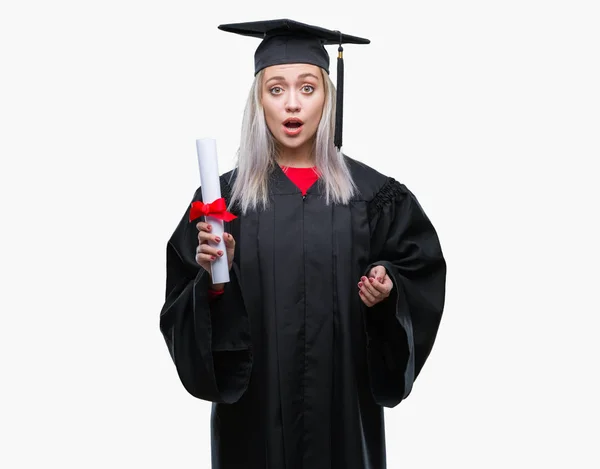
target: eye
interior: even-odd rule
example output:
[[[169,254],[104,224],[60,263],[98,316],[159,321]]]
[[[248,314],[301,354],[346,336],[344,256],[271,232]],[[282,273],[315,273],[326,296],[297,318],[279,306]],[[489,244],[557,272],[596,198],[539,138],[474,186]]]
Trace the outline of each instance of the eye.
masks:
[[[308,94],[314,92],[314,87],[311,85],[304,85],[302,88],[302,92]]]
[[[282,93],[283,91],[282,87],[276,86],[274,87],[273,87],[269,90],[272,95],[278,95]]]

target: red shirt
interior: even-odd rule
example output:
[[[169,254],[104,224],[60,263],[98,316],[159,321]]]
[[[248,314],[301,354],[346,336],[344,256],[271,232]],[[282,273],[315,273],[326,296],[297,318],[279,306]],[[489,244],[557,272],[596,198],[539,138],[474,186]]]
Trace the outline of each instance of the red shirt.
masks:
[[[302,195],[306,195],[306,191],[318,180],[319,176],[316,171],[316,167],[303,168],[299,168],[282,166],[281,168],[288,178],[302,191]]]

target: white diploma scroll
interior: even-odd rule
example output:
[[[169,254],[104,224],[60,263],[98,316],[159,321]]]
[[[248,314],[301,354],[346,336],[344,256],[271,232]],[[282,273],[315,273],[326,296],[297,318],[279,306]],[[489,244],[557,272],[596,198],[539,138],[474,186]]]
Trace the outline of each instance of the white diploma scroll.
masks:
[[[210,138],[196,139],[197,153],[201,184],[202,199],[205,204],[211,203],[220,198],[221,196],[216,145],[216,140]],[[211,233],[217,236],[221,239],[220,244],[209,240],[209,245],[216,247],[224,253],[222,257],[218,257],[211,263],[211,274],[213,284],[226,283],[230,281],[227,257],[225,243],[223,238],[224,228],[224,221],[211,216],[206,216],[206,222],[213,226]]]

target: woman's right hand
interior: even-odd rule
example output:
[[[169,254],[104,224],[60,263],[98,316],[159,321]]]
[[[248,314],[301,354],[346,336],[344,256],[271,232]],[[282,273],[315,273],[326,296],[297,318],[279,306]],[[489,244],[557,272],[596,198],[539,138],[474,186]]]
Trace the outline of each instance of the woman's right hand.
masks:
[[[212,229],[212,226],[205,222],[199,222],[196,226],[199,231],[198,236],[199,243],[196,252],[196,262],[210,274],[211,274],[211,263],[216,259],[225,255],[227,255],[229,271],[231,268],[233,263],[235,248],[235,240],[231,234],[227,233],[223,233],[223,238],[226,249],[225,253],[217,248],[208,244],[209,240],[218,244],[220,241],[219,237],[211,233]]]

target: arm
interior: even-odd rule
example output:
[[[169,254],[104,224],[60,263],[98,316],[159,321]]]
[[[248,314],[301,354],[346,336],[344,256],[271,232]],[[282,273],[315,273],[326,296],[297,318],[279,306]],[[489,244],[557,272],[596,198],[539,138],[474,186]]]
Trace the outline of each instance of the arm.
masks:
[[[390,178],[371,204],[372,250],[376,260],[365,270],[369,272],[376,264],[384,267],[393,284],[390,296],[365,312],[365,324],[367,336],[369,368],[372,392],[377,403],[389,407],[395,406],[409,395],[414,381],[420,372],[433,346],[441,319],[445,296],[446,265],[436,231],[415,197],[406,187]]]
[[[231,281],[225,285],[224,293],[211,301],[209,296],[210,278],[207,272],[196,263],[195,256],[198,239],[195,224],[188,221],[189,208],[167,245],[167,274],[165,302],[160,315],[160,328],[181,381],[187,391],[194,396],[209,401],[230,403],[238,401],[247,388],[252,366],[251,341],[249,323],[244,305],[239,282],[239,271],[234,263],[230,272]],[[199,190],[194,200],[198,200]]]

